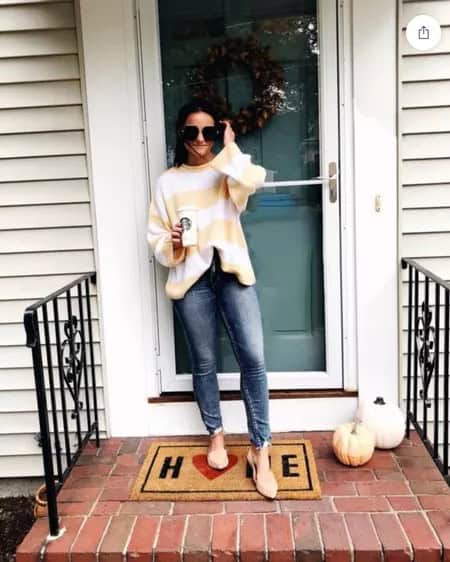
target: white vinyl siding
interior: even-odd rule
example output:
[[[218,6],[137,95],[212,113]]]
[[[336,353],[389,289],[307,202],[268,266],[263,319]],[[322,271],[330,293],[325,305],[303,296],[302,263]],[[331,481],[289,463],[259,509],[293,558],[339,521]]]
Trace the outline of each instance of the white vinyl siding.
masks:
[[[73,1],[0,0],[0,477],[38,476],[42,474],[41,451],[34,436],[39,431],[31,352],[25,345],[23,314],[28,305],[58,289],[84,273],[95,270],[94,244],[81,88],[79,58]],[[93,316],[94,354],[99,391],[100,425],[103,436],[105,427],[97,295],[93,286],[90,302]],[[52,346],[53,359],[56,360],[56,349]],[[61,305],[61,318],[66,315]],[[57,376],[56,385],[59,394],[59,381]],[[50,322],[54,317],[49,309]]]
[[[406,1],[399,0],[400,19],[399,24],[399,136],[400,168],[399,205],[400,221],[399,256],[416,259],[422,265],[446,281],[450,281],[450,0]],[[411,47],[406,38],[406,27],[411,18],[420,14],[427,14],[436,18],[441,25],[442,35],[440,43],[432,50],[421,52]],[[407,270],[400,270],[400,307],[401,390],[402,408],[406,409],[406,397],[408,301]],[[440,404],[442,413],[443,379],[443,292],[441,292],[440,331],[441,352],[439,360],[439,374]],[[424,284],[421,276],[419,295],[419,307],[424,298]],[[434,284],[430,284],[430,305],[435,303]],[[434,421],[434,403],[428,411],[428,421]],[[419,421],[423,421],[423,404],[420,400],[418,411]],[[429,389],[429,397],[433,399],[434,385],[432,380]],[[436,317],[434,307],[431,325],[435,326]],[[430,435],[433,427],[430,422],[427,429]],[[440,428],[440,443],[442,443],[442,424]],[[419,374],[419,390],[422,388]]]

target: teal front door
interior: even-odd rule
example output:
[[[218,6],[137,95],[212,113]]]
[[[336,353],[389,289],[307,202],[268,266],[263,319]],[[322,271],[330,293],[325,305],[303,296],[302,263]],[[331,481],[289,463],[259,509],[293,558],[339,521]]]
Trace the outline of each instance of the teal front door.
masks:
[[[263,321],[266,364],[271,389],[341,388],[342,382],[341,311],[338,147],[338,70],[335,2],[328,0],[195,0],[163,0],[139,3],[139,16],[143,41],[142,60],[145,84],[152,80],[151,91],[159,89],[158,96],[147,94],[148,122],[159,114],[166,141],[164,154],[156,145],[158,139],[149,126],[149,153],[161,154],[161,170],[171,164],[175,143],[174,130],[177,111],[190,97],[198,79],[197,69],[206,59],[210,47],[224,44],[226,38],[254,38],[259,48],[267,48],[270,60],[280,65],[283,82],[277,91],[279,102],[277,113],[254,132],[239,135],[236,140],[242,151],[251,154],[253,161],[264,166],[268,172],[265,185],[252,196],[241,218],[255,273]],[[173,341],[173,348],[160,349],[161,390],[192,389],[189,356],[182,329],[174,312],[165,302],[160,302],[160,341]],[[252,73],[245,63],[223,65],[221,72],[215,68],[214,84],[220,95],[230,103],[234,112],[248,105],[255,95]],[[219,318],[217,329],[217,362],[221,389],[239,389],[239,367],[223,323]],[[159,282],[163,285],[166,275],[159,271]],[[145,37],[152,32],[157,39],[145,41]],[[162,322],[161,316],[168,313],[171,319]],[[164,301],[164,293],[159,286],[160,301]],[[261,73],[265,67],[261,58]]]

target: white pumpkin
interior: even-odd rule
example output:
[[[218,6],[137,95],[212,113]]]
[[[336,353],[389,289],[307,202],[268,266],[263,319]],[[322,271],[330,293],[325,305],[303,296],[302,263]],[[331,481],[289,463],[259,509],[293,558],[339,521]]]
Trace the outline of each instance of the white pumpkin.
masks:
[[[370,460],[373,454],[375,446],[375,440],[373,435],[363,424],[356,422],[348,422],[338,426],[334,432],[332,442],[332,447],[335,454],[339,461],[344,464],[350,466],[359,466],[364,464]]]
[[[383,449],[390,449],[398,446],[402,441],[405,435],[406,427],[406,417],[402,410],[395,405],[386,403],[382,397],[377,397],[373,402],[361,400],[355,413],[354,420],[362,423],[374,434],[375,440],[375,447]]]

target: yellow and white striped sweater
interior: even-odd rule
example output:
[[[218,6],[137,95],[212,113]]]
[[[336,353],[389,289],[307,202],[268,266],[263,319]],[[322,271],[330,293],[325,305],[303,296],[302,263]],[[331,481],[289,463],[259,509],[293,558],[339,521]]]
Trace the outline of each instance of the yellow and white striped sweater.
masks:
[[[222,269],[227,272],[235,273],[239,281],[245,285],[253,285],[256,281],[240,219],[240,215],[247,205],[248,197],[252,194],[263,184],[267,171],[262,167],[251,162],[250,155],[242,153],[235,142],[227,144],[209,163],[197,166],[184,165],[169,168],[157,180],[150,206],[148,220],[147,239],[158,262],[170,269],[165,288],[167,296],[173,299],[182,299],[186,292],[211,265],[214,245],[218,250]],[[186,205],[192,205],[198,208],[198,245],[174,250],[171,238],[171,227],[178,222],[177,208]]]

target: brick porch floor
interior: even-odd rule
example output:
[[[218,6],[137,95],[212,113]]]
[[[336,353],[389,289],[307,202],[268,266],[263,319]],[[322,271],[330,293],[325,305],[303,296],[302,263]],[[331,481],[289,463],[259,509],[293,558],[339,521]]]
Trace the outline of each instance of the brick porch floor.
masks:
[[[48,529],[47,517],[38,520],[17,550],[17,562],[33,562],[43,559],[47,562],[114,562],[151,561],[226,562],[293,561],[372,562],[376,561],[397,562],[412,560],[424,562],[450,561],[450,490],[415,433],[393,451],[376,450],[372,459],[362,467],[348,469],[335,460],[331,447],[332,432],[273,433],[273,438],[284,437],[311,439],[320,477],[323,498],[318,501],[285,500],[182,502],[127,502],[129,490],[143,460],[151,438],[110,439],[103,441],[99,451],[88,445],[58,496],[59,514],[67,532],[59,539],[45,546]],[[194,437],[198,441],[206,443],[206,437]]]

